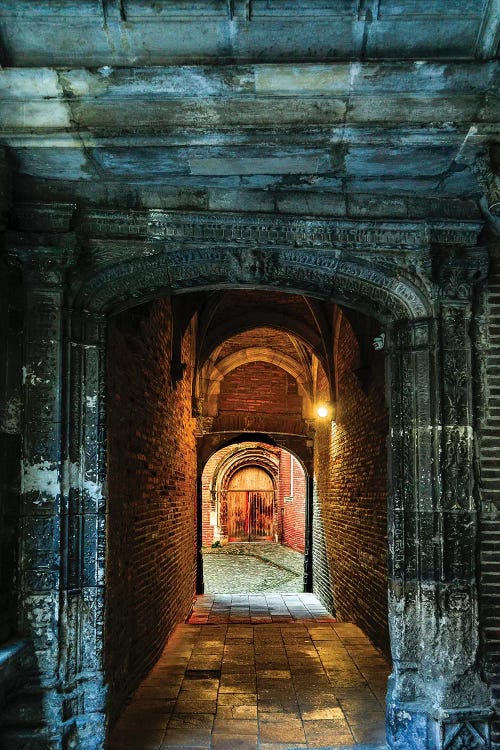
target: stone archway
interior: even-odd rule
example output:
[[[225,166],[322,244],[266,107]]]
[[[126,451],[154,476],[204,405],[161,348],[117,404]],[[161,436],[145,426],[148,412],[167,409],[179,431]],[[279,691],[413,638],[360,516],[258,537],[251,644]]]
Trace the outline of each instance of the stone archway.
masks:
[[[254,445],[249,443],[237,446],[226,455],[223,455],[215,467],[211,478],[209,490],[211,501],[211,510],[216,513],[218,533],[218,538],[227,538],[227,524],[228,502],[227,495],[231,480],[235,474],[249,467],[257,466],[264,471],[270,478],[275,496],[277,488],[277,477],[279,462],[276,456],[263,446]]]
[[[474,285],[485,275],[485,253],[441,247],[436,277],[431,276],[429,236],[418,226],[392,235],[386,228],[370,232],[348,228],[329,228],[323,222],[254,221],[249,229],[234,223],[148,215],[124,251],[115,236],[111,255],[105,245],[118,230],[115,219],[88,219],[87,254],[66,286],[64,267],[73,263],[70,252],[63,263],[60,248],[33,248],[26,266],[25,393],[27,435],[23,467],[22,499],[33,524],[43,524],[48,551],[20,573],[21,582],[35,581],[35,588],[24,587],[21,602],[23,622],[37,649],[42,673],[60,676],[45,688],[48,713],[41,720],[47,734],[61,733],[65,716],[66,747],[103,746],[105,719],[105,689],[101,658],[105,575],[105,486],[106,478],[104,365],[106,316],[115,310],[161,294],[212,288],[280,288],[329,299],[371,313],[386,330],[390,416],[389,487],[389,611],[394,668],[388,694],[388,741],[397,750],[473,748],[489,746],[489,696],[478,669],[478,621],[475,559],[477,541],[475,459],[470,330]],[[28,545],[34,526],[23,525],[21,544]],[[61,575],[47,577],[47,566],[56,563]],[[408,262],[394,266],[394,252]],[[54,440],[54,430],[62,432],[62,441]],[[119,231],[134,233],[133,224]]]

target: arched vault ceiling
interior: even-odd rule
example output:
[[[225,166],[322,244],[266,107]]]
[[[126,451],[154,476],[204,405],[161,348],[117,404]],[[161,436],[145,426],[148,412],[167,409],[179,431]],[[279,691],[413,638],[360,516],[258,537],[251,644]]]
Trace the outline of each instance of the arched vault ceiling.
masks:
[[[303,362],[313,354],[318,357],[326,371],[330,369],[329,361],[331,349],[331,325],[333,306],[327,303],[313,302],[299,295],[270,292],[239,290],[219,293],[211,296],[199,311],[198,326],[199,337],[198,362],[200,366],[217,351],[216,360],[220,359],[248,346],[267,346]]]

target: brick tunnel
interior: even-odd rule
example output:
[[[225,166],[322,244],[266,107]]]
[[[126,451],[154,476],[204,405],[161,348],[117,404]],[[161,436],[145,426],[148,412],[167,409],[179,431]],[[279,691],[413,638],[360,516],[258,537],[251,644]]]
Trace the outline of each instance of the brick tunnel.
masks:
[[[387,451],[388,419],[384,378],[385,354],[373,345],[383,330],[371,317],[298,294],[252,290],[227,290],[162,298],[119,313],[110,320],[107,355],[108,534],[105,656],[109,726],[113,728],[133,693],[161,657],[169,637],[178,638],[176,627],[192,614],[194,593],[203,589],[203,559],[199,549],[216,538],[226,544],[237,540],[228,520],[228,501],[216,512],[215,493],[210,507],[209,485],[229,492],[245,467],[266,473],[276,497],[286,495],[279,482],[293,488],[292,469],[297,499],[302,496],[301,510],[286,532],[284,499],[275,504],[265,535],[266,540],[305,551],[302,592],[313,594],[335,622],[358,626],[380,654],[389,659],[387,553]],[[335,697],[323,711],[340,705]],[[330,726],[330,744],[336,746],[335,733]]]

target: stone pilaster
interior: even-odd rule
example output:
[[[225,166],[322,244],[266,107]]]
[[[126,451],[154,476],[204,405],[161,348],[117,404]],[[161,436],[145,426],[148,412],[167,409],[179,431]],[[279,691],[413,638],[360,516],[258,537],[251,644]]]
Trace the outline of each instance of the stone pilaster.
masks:
[[[62,316],[65,270],[71,259],[73,246],[72,238],[59,239],[55,246],[22,243],[8,249],[22,264],[24,292],[24,321],[22,383],[23,434],[22,439],[18,585],[18,631],[28,641],[29,655],[20,693],[8,707],[3,718],[2,740],[11,748],[24,747],[57,750],[61,747],[62,702],[59,688],[60,582],[60,551],[61,537],[60,516],[62,492],[62,456],[61,449],[63,338]]]
[[[388,700],[388,729],[390,746],[398,750],[422,747],[419,742],[421,720],[416,716],[409,722],[403,718],[411,715],[409,708],[422,702],[421,670],[423,629],[422,616],[422,582],[435,580],[434,562],[439,543],[433,524],[433,512],[439,489],[439,474],[436,468],[439,434],[436,422],[434,401],[436,328],[435,320],[429,319],[415,322],[400,322],[388,331],[388,383],[392,396],[390,400],[390,440],[388,524],[389,564],[389,622],[393,663],[393,672],[389,681]]]
[[[388,728],[391,748],[450,750],[489,747],[489,696],[478,669],[479,629],[476,570],[477,518],[474,485],[474,425],[470,329],[474,285],[486,275],[487,257],[480,249],[469,252],[452,250],[440,257],[438,317],[430,323],[428,339],[422,333],[421,324],[406,324],[396,340],[392,373],[400,382],[401,405],[392,418],[393,454],[392,478],[406,468],[408,482],[405,499],[393,492],[389,526],[391,555],[390,588],[394,669],[388,699]],[[397,478],[393,487],[403,487]]]
[[[77,311],[67,311],[65,321],[64,416],[65,430],[63,434],[63,483],[61,523],[60,671],[65,688],[63,710],[68,725],[64,748],[104,748],[105,730],[105,694],[103,670],[105,542],[106,507],[105,498],[106,458],[105,454],[104,373],[105,317]]]

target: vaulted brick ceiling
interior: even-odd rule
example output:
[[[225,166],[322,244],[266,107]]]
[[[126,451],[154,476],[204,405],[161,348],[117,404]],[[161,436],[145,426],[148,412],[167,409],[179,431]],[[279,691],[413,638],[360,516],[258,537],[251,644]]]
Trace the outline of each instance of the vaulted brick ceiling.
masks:
[[[332,377],[333,337],[333,305],[314,301],[303,296],[256,290],[240,290],[214,293],[205,298],[194,295],[192,299],[192,310],[196,309],[198,314],[197,328],[199,333],[197,398],[203,400],[205,410],[212,416],[217,412],[217,397],[223,380],[237,369],[258,363],[266,363],[287,373],[296,383],[304,402],[303,408],[306,415],[311,416],[318,366]]]

